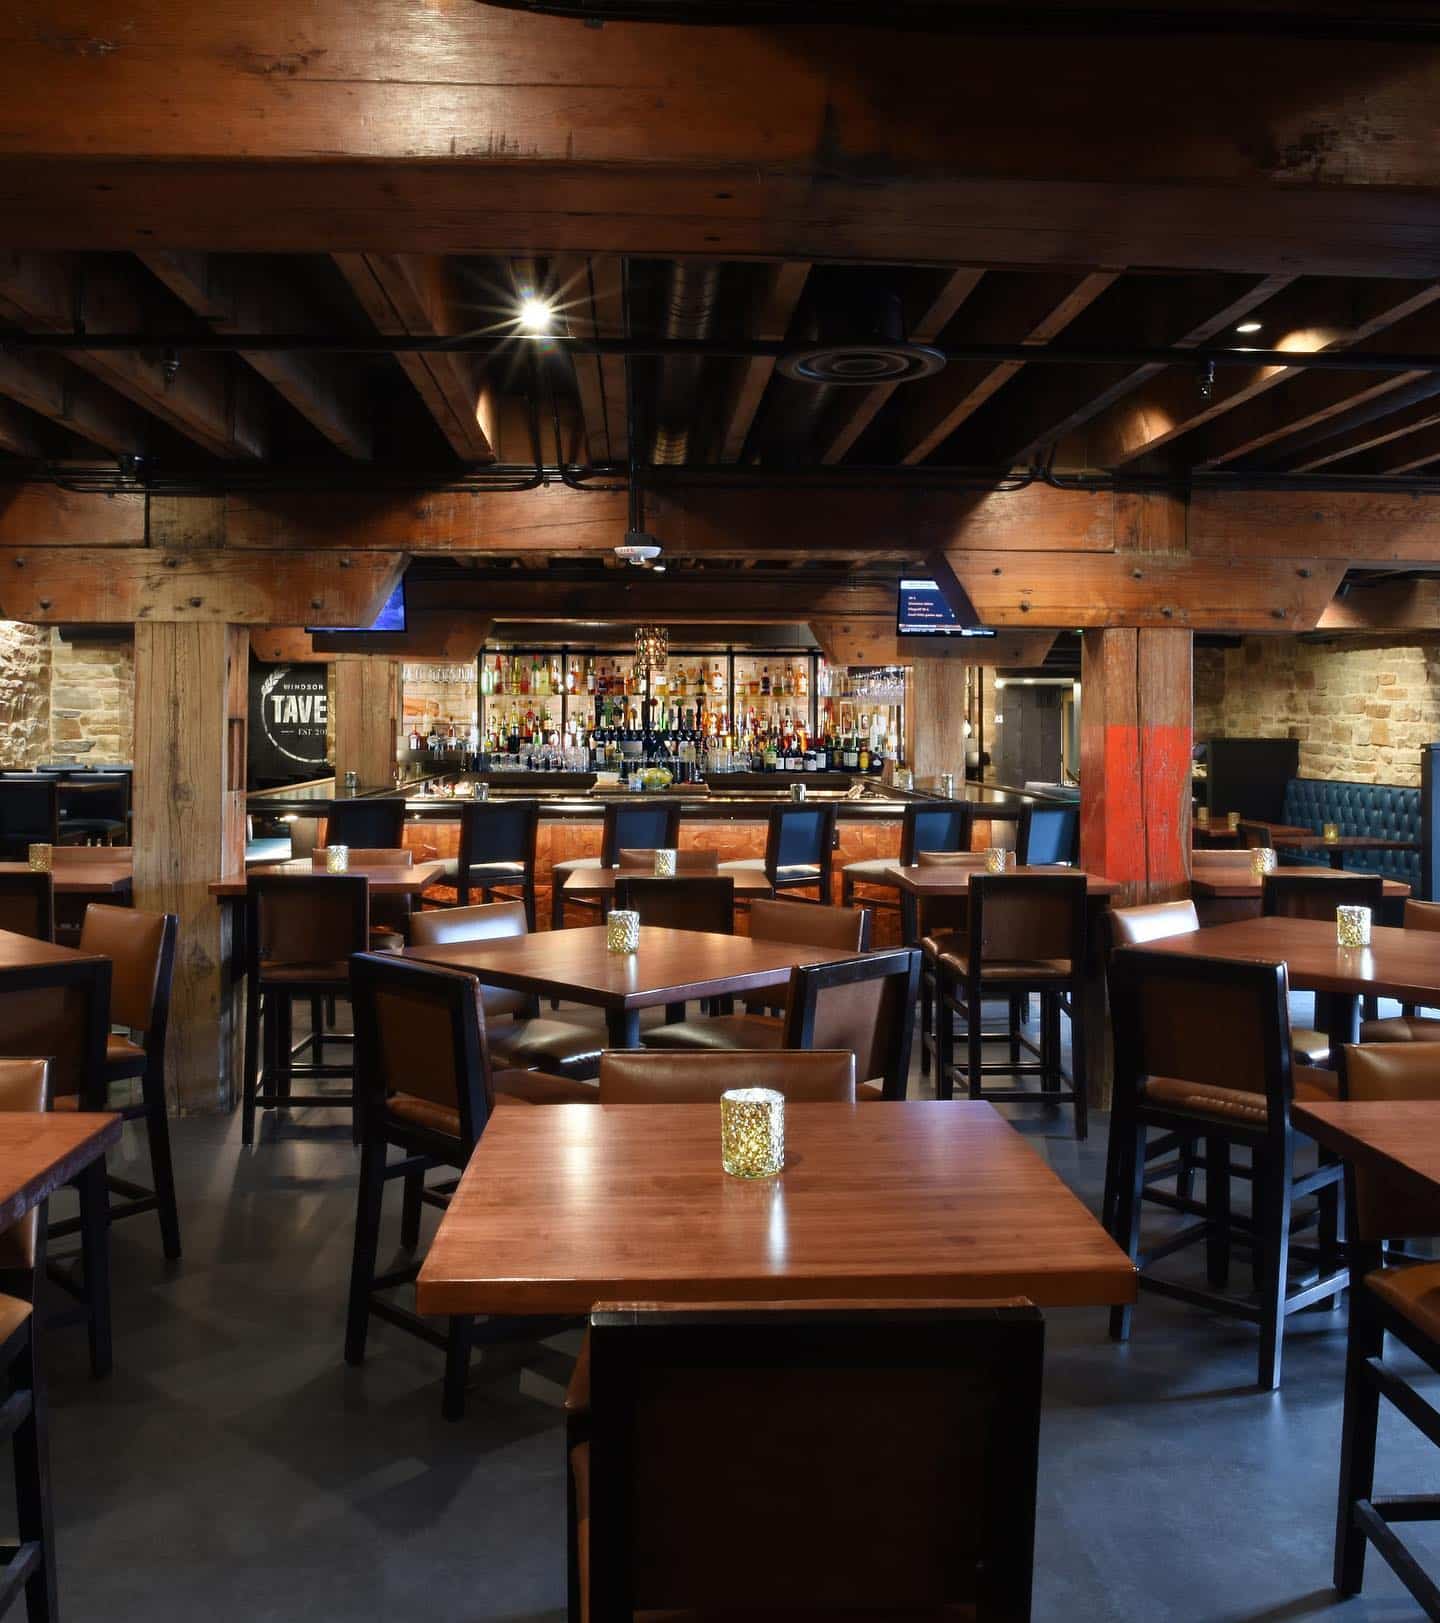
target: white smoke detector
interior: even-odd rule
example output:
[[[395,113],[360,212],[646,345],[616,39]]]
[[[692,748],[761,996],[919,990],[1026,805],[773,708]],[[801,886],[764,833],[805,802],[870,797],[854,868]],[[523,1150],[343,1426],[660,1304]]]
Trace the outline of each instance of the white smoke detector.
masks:
[[[627,532],[624,543],[616,546],[613,551],[621,561],[636,566],[644,567],[661,554],[662,549],[653,537],[642,531],[633,530]]]

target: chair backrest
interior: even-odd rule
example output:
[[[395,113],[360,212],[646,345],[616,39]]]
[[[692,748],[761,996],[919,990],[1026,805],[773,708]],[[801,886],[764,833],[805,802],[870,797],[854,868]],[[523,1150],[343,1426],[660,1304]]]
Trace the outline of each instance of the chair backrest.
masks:
[[[163,1053],[173,975],[178,919],[174,914],[148,912],[132,908],[92,903],[86,907],[79,939],[79,950],[107,955],[112,961],[110,1022],[146,1034],[145,1045],[148,1054]]]
[[[1081,975],[1086,948],[1087,881],[1083,874],[976,874],[969,883],[967,920],[968,958],[972,979],[978,978],[986,961],[1017,960],[1068,960],[1074,977]]]
[[[985,869],[987,855],[983,852],[964,851],[936,851],[922,848],[914,853],[913,861],[915,866],[932,868],[947,867],[967,869]]]
[[[35,1272],[41,1259],[41,1220],[45,1202],[33,1206],[19,1221],[0,1231],[0,1283],[29,1299],[33,1297]],[[11,1113],[38,1113],[50,1109],[49,1065],[45,1059],[10,1058],[0,1060],[0,1111]]]
[[[76,959],[40,966],[7,969],[0,979],[0,1056],[26,1059],[40,1057],[49,1060],[51,1097],[77,1096],[82,1110],[103,1110],[106,1106],[105,1058],[109,1019],[112,965],[106,958]]]
[[[30,843],[57,843],[59,826],[58,783],[54,777],[31,775],[23,777],[7,777],[0,781],[0,860],[24,860]]]
[[[795,866],[819,867],[822,898],[829,895],[829,877],[832,866],[836,809],[833,803],[818,805],[805,803],[773,807],[769,816],[765,865],[767,875],[773,883],[778,869]]]
[[[407,848],[363,848],[348,849],[348,861],[353,867],[413,867],[414,852]],[[312,868],[321,872],[325,871],[329,848],[319,845],[311,851]]]
[[[381,954],[358,953],[350,962],[350,984],[354,1015],[356,1102],[363,1136],[380,1132],[386,1099],[400,1092],[459,1113],[461,1150],[472,1147],[483,1131],[492,1103],[489,1060],[478,980],[466,972]]]
[[[510,801],[467,801],[462,804],[458,853],[461,868],[500,863],[521,863],[527,873],[533,873],[535,865],[540,805],[537,799]]]
[[[0,929],[46,941],[55,941],[54,889],[52,873],[27,871],[12,873],[0,873]]]
[[[1346,1047],[1341,1050],[1342,1096],[1359,1101],[1440,1100],[1440,1043],[1373,1043]],[[1356,1163],[1351,1172],[1354,1198],[1348,1206],[1352,1237],[1366,1243],[1440,1234],[1440,1190],[1422,1190],[1413,1182],[1378,1175]]]
[[[680,803],[676,800],[653,799],[638,794],[632,799],[608,802],[605,807],[602,834],[601,865],[611,867],[617,866],[619,851],[623,848],[677,848],[679,843]]]
[[[1195,931],[1200,928],[1197,910],[1192,900],[1177,900],[1109,910],[1112,946],[1136,946],[1151,941]]]
[[[1407,929],[1440,931],[1440,902],[1407,899],[1404,906],[1403,927]]]
[[[781,1047],[799,1049],[847,1049],[855,1055],[857,1081],[880,1083],[886,1100],[902,1100],[906,1093],[921,954],[915,949],[897,949],[827,964],[797,966],[791,970]]]
[[[515,901],[463,907],[426,909],[410,915],[410,939],[412,946],[486,940],[527,935],[528,921],[523,902]],[[486,1020],[494,1020],[504,1015],[519,1016],[535,1013],[535,1001],[532,995],[509,988],[482,985],[482,999]]]
[[[1317,920],[1333,920],[1338,906],[1365,906],[1378,916],[1383,900],[1383,879],[1381,875],[1351,875],[1326,872],[1275,872],[1264,876],[1262,883],[1262,915]]]
[[[665,878],[635,874],[619,874],[616,879],[613,903],[617,909],[637,911],[643,925],[679,930],[733,933],[734,905],[734,881],[730,875],[705,875]]]
[[[406,812],[404,799],[384,796],[384,798],[331,801],[326,820],[325,844],[342,844],[350,847],[397,848],[402,846]]]
[[[58,796],[60,811],[69,818],[123,823],[129,818],[131,798],[131,778],[128,773],[94,774],[61,778]]]
[[[719,853],[714,850],[690,849],[676,849],[676,872],[717,873],[719,866]],[[655,848],[627,848],[618,851],[618,867],[620,871],[630,871],[654,874]]]
[[[855,1102],[855,1055],[849,1050],[688,1051],[649,1050],[605,1050],[600,1061],[598,1093],[601,1104],[718,1102],[723,1093],[735,1088],[762,1087],[782,1093],[789,1102]]]
[[[683,1615],[744,1615],[763,1603],[770,1617],[974,1618],[977,1623],[1017,1623],[1030,1617],[1044,1329],[1039,1312],[1023,1303],[598,1304],[590,1319],[590,1407],[588,1421],[588,1616],[609,1619],[683,1607]],[[738,1513],[765,1544],[745,1549],[724,1535]]]
[[[1022,813],[1016,845],[1017,862],[1022,865],[1073,864],[1078,860],[1079,806],[1050,807],[1026,806]]]
[[[899,861],[903,864],[914,864],[918,850],[937,852],[963,852],[969,850],[973,824],[973,804],[964,800],[939,804],[912,802],[906,805],[902,822]]]
[[[1133,1109],[1147,1077],[1161,1077],[1255,1095],[1267,1102],[1271,1128],[1286,1126],[1292,1089],[1292,1062],[1287,1002],[1288,980],[1285,964],[1235,960],[1123,949],[1112,955],[1109,977],[1114,1048],[1116,1109]]]
[[[247,883],[247,951],[252,976],[258,976],[261,963],[298,964],[340,963],[369,945],[369,881],[365,875],[307,875],[251,875]]]
[[[869,948],[871,937],[871,912],[865,909],[820,905],[813,906],[775,899],[756,898],[751,904],[749,918],[751,939],[781,940],[845,951],[862,952]]]
[[[1242,846],[1246,850],[1271,848],[1273,842],[1270,830],[1262,824],[1241,820],[1238,826],[1238,831]]]
[[[1250,872],[1251,860],[1249,850],[1229,848],[1196,848],[1191,852],[1191,870],[1197,875],[1218,870]]]

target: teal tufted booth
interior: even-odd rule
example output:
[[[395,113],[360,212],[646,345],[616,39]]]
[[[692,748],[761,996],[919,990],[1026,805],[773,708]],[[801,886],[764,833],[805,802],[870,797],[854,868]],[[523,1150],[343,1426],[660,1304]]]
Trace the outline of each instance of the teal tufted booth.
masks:
[[[1366,835],[1381,838],[1420,842],[1423,833],[1419,789],[1390,785],[1294,778],[1285,787],[1282,822],[1310,828],[1319,835],[1325,822],[1337,822],[1343,835]],[[1346,868],[1358,871],[1372,871],[1409,884],[1418,891],[1421,874],[1419,849],[1412,851],[1353,852],[1345,857]],[[1319,863],[1329,860],[1323,852],[1290,855],[1286,860]]]

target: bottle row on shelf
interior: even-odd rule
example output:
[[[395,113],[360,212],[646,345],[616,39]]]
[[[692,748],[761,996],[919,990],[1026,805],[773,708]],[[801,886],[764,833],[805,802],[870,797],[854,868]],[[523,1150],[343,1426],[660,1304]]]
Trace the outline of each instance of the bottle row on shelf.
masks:
[[[481,661],[480,690],[484,698],[584,696],[595,698],[647,697],[646,675],[630,660],[614,656],[535,654],[485,655]],[[649,696],[667,701],[708,699],[722,704],[729,701],[730,680],[725,659],[696,657],[671,661],[667,669],[650,676]],[[748,657],[734,661],[735,697],[808,699],[811,683],[808,658],[767,660]]]

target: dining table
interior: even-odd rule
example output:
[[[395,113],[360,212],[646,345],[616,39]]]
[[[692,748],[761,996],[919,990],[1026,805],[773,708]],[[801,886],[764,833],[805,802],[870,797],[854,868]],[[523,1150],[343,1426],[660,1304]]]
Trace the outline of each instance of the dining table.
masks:
[[[611,867],[576,869],[565,878],[563,889],[565,897],[595,897],[604,902],[613,895],[616,884],[621,877],[647,879],[656,877],[651,870]],[[686,869],[665,877],[680,879],[727,877],[733,880],[736,901],[768,897],[773,894],[773,886],[763,870],[736,869],[723,872]]]
[[[86,853],[93,851],[97,854],[90,860],[66,860],[68,853],[61,847],[53,852],[51,874],[55,896],[90,896],[112,900],[117,896],[129,893],[133,884],[133,863],[128,853],[122,857],[110,858],[103,855],[105,848],[78,848]],[[28,862],[0,861],[0,873],[14,874],[29,871]]]
[[[972,867],[957,864],[907,865],[896,862],[887,871],[887,876],[900,893],[902,940],[906,945],[917,945],[921,934],[921,914],[925,900],[959,898],[966,895],[971,879],[976,876],[987,877],[988,872],[981,862]],[[1124,888],[1119,882],[1096,873],[1084,872],[1088,899],[1103,907]],[[1020,865],[1005,870],[1006,876],[1043,875],[1069,875],[1084,871],[1067,865]]]
[[[1400,1099],[1320,1101],[1292,1104],[1292,1119],[1298,1128],[1351,1164],[1379,1175],[1390,1185],[1404,1185],[1413,1193],[1433,1200],[1440,1187],[1440,1098],[1417,1100]]]
[[[1234,867],[1218,867],[1192,871],[1190,887],[1202,924],[1215,924],[1259,916],[1263,893],[1263,883],[1246,864],[1236,863]],[[1400,902],[1411,894],[1411,886],[1403,881],[1386,878],[1382,882],[1382,893],[1385,901]],[[1374,876],[1357,874],[1347,870],[1311,870],[1310,877],[1342,879]]]
[[[1386,997],[1421,1006],[1440,1007],[1440,933],[1381,926],[1373,927],[1369,947],[1339,946],[1335,921],[1272,916],[1238,920],[1152,941],[1137,950],[1182,956],[1285,962],[1291,989],[1326,994],[1325,1022],[1332,1049],[1358,1040],[1359,1003],[1364,997]]]
[[[1271,833],[1273,847],[1280,852],[1290,851],[1325,852],[1332,870],[1342,868],[1347,855],[1358,852],[1419,852],[1419,842],[1364,835],[1340,835],[1331,840],[1312,831],[1304,834],[1284,833]]]
[[[605,1011],[609,1046],[634,1049],[640,1045],[639,1020],[641,1009],[784,986],[794,966],[835,962],[855,957],[851,950],[733,935],[641,925],[636,953],[610,952],[604,925],[462,942],[409,946],[401,956],[469,971],[487,985],[599,1007]]]
[[[977,1101],[871,1101],[787,1105],[784,1169],[775,1177],[750,1181],[722,1171],[719,1104],[565,1105],[495,1112],[472,1156],[419,1273],[416,1305],[422,1314],[585,1315],[597,1301],[988,1300],[1024,1297],[1041,1307],[1128,1305],[1136,1296],[1135,1268],[1088,1209],[990,1103]]]

